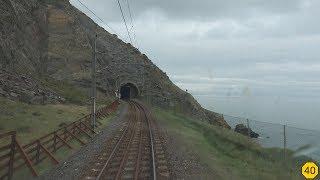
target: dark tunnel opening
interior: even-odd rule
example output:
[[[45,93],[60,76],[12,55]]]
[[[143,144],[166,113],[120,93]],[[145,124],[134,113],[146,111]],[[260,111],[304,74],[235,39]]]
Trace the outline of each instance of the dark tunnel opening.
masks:
[[[120,88],[120,98],[124,100],[126,100],[133,99],[138,97],[138,89],[135,85],[131,83],[129,83],[122,85]]]

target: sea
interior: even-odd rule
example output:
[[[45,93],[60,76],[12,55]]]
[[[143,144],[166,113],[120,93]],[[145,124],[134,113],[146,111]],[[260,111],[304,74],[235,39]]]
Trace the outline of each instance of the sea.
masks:
[[[295,155],[305,155],[310,157],[319,162],[320,162],[320,99],[292,98],[270,98],[258,97],[247,99],[249,98],[235,98],[225,97],[203,96],[195,96],[201,104],[208,109],[223,114],[225,119],[232,128],[241,123],[247,125],[248,121],[251,129],[259,134],[261,136],[256,140],[264,147],[274,147],[283,148],[285,147],[296,152]]]

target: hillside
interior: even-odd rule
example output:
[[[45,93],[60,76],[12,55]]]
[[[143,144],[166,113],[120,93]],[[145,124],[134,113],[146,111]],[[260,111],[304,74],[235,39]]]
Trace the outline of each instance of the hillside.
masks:
[[[0,68],[12,73],[17,77],[26,76],[43,88],[60,98],[65,99],[69,102],[79,103],[88,103],[90,88],[90,74],[94,36],[98,34],[97,45],[98,54],[97,59],[97,86],[99,99],[110,99],[115,97],[115,92],[119,90],[122,85],[129,83],[137,88],[138,97],[148,101],[155,105],[167,108],[175,108],[197,118],[220,126],[229,127],[221,115],[204,109],[191,95],[175,86],[164,72],[154,65],[150,59],[130,44],[124,42],[115,35],[98,26],[95,22],[74,7],[66,0],[2,0],[0,4],[1,9],[0,30],[1,34],[0,41]],[[17,89],[8,88],[6,82],[0,82],[0,91],[3,96],[19,101],[25,89]],[[73,93],[68,92],[76,90],[81,99],[69,98]],[[57,83],[63,83],[62,87],[71,87],[62,92]],[[17,97],[11,97],[12,92]],[[29,103],[40,103],[35,101]],[[53,103],[49,101],[45,103]]]
[[[173,169],[178,177],[175,179],[211,179],[228,180],[233,179],[242,180],[290,180],[294,180],[303,179],[300,170],[302,164],[308,160],[308,157],[296,156],[293,151],[288,151],[285,161],[282,156],[283,150],[276,148],[264,148],[259,144],[242,135],[226,129],[216,127],[206,123],[200,122],[195,119],[189,117],[182,114],[171,111],[164,110],[160,108],[154,108],[153,111],[158,121],[163,127],[167,133],[166,144]]]

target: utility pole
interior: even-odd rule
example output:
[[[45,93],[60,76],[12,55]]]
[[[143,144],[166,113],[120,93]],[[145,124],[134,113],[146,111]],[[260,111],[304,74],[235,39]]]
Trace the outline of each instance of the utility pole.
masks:
[[[95,129],[96,125],[96,51],[97,53],[96,48],[97,34],[95,35],[94,44],[93,60],[92,63],[92,70],[91,74],[92,78],[92,112],[91,110],[92,117],[91,115],[92,119],[92,128]]]
[[[286,126],[287,125],[283,125],[283,141],[284,139],[283,146],[283,150],[284,158],[284,162],[286,162],[286,156],[287,142]]]
[[[145,78],[146,70],[145,68],[146,64],[144,60],[143,61],[143,68],[142,66],[143,70],[142,72],[143,74],[142,73],[143,83],[142,81],[143,85],[142,90],[144,91],[141,91],[145,94],[146,94],[146,90],[147,90],[145,82]]]

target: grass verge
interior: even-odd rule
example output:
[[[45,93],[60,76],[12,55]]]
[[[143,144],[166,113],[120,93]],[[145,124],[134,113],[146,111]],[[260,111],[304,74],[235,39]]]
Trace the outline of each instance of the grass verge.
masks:
[[[48,77],[44,77],[38,80],[42,83],[42,85],[49,88],[55,92],[66,98],[67,102],[75,104],[79,104],[83,105],[84,104],[88,101],[89,97],[87,93],[82,89],[71,84],[67,81],[63,80],[56,80],[52,78]]]
[[[178,137],[184,147],[190,149],[198,155],[201,162],[209,167],[215,175],[215,178],[228,180],[231,179],[258,179],[262,180],[283,179],[289,179],[294,180],[303,178],[300,174],[300,166],[306,157],[301,157],[297,158],[292,156],[293,152],[288,152],[285,161],[282,155],[283,151],[277,148],[263,148],[258,144],[250,140],[246,137],[230,130],[224,129],[195,120],[180,114],[175,113],[171,111],[167,111],[157,108],[153,109],[155,115],[160,122],[164,124],[169,135]]]
[[[71,151],[68,147],[63,147],[53,154],[56,159],[61,163],[69,157],[74,153],[78,151],[82,146],[79,142],[74,139],[68,142],[73,148]],[[38,175],[40,175],[49,170],[55,166],[51,161],[49,158],[48,158],[43,161],[35,166],[36,171],[40,174]],[[23,168],[14,173],[14,179],[33,179],[32,175],[27,167],[23,167]],[[99,120],[102,124],[101,126],[97,127],[96,131],[99,132],[109,124],[111,120],[115,117],[115,112],[107,117]],[[89,138],[84,134],[80,136],[80,139],[86,143],[90,141],[90,138]]]
[[[60,123],[68,123],[72,122],[85,115],[88,114],[88,109],[86,106],[82,106],[69,104],[59,104],[37,105],[32,105],[20,102],[11,101],[5,98],[0,98],[0,133],[15,130],[17,131],[17,136],[19,141],[24,144],[32,140],[48,133],[58,128]]]

